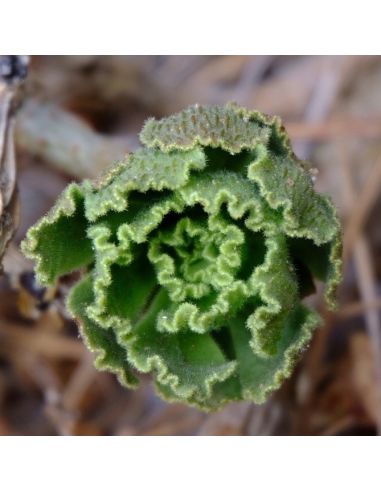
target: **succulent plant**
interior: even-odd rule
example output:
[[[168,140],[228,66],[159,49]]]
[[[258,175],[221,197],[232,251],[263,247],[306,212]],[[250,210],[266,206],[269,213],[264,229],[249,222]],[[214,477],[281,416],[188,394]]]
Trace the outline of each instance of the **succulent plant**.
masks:
[[[78,269],[82,272],[81,281],[72,289],[67,306],[79,323],[82,335],[90,349],[97,352],[96,367],[114,372],[125,386],[136,387],[139,373],[152,373],[158,393],[167,400],[184,402],[207,410],[215,410],[230,401],[249,400],[260,403],[287,378],[321,320],[317,313],[303,303],[303,299],[312,292],[316,281],[325,282],[325,297],[329,307],[334,308],[335,289],[341,276],[341,242],[339,220],[330,199],[314,191],[313,178],[306,165],[294,155],[286,132],[277,118],[229,104],[210,107],[196,105],[162,120],[148,119],[141,133],[142,147],[113,168],[96,183],[88,181],[70,184],[52,210],[30,229],[23,244],[24,254],[36,260],[39,281],[43,284],[52,284],[61,276]]]

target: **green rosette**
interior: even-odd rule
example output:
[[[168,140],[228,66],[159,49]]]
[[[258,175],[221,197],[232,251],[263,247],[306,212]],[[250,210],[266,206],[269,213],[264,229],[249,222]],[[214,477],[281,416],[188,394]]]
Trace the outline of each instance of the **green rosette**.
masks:
[[[324,283],[327,306],[334,309],[336,288],[341,278],[341,238],[338,217],[330,199],[315,192],[308,168],[293,153],[289,139],[278,118],[271,118],[229,103],[225,106],[206,107],[197,105],[162,120],[148,119],[141,133],[142,148],[130,155],[96,183],[70,184],[51,211],[29,230],[22,246],[25,254],[35,260],[38,279],[44,285],[55,283],[60,276],[79,269],[83,277],[68,296],[68,308],[77,321],[86,344],[97,353],[96,367],[114,372],[122,383],[131,389],[138,384],[140,373],[150,373],[159,394],[167,400],[182,402],[207,410],[216,410],[229,401],[247,400],[260,403],[290,375],[301,353],[307,346],[315,329],[321,322],[318,314],[302,302],[313,291],[317,281]]]

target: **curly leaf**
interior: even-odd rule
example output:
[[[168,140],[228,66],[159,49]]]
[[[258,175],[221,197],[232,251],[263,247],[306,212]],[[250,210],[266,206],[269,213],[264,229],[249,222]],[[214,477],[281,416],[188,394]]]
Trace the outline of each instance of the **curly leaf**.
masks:
[[[91,262],[93,257],[91,241],[86,237],[87,223],[84,214],[84,200],[82,188],[75,184],[71,184],[63,193],[52,210],[34,227],[28,231],[28,239],[24,244],[24,253],[31,258],[36,260],[37,264],[36,269],[41,284],[51,284],[59,277]]]
[[[208,410],[215,410],[228,402],[244,399],[261,402],[287,378],[321,320],[317,314],[303,305],[303,298],[313,292],[315,281],[325,282],[328,306],[334,306],[335,290],[341,275],[341,250],[340,227],[335,209],[329,199],[316,193],[308,170],[293,154],[288,137],[279,120],[229,104],[223,107],[195,106],[160,121],[148,120],[141,134],[143,148],[130,156],[97,182],[70,185],[53,210],[29,231],[23,246],[25,253],[37,261],[37,273],[41,282],[53,282],[61,275],[78,268],[87,269],[84,278],[74,287],[68,302],[70,310],[81,326],[81,332],[90,349],[98,352],[97,367],[115,372],[124,384],[134,387],[138,373],[151,373],[160,396],[170,401],[180,401]]]
[[[86,308],[93,300],[92,278],[88,276],[82,279],[72,290],[68,299],[68,306],[69,310],[78,323],[83,337],[89,349],[94,351],[98,354],[95,363],[97,369],[110,371],[116,374],[121,383],[128,387],[133,388],[137,386],[138,380],[134,374],[132,366],[127,362],[125,349],[118,344],[115,333],[111,330],[104,330],[91,321],[86,314]]]
[[[152,148],[158,147],[164,152],[176,149],[186,150],[191,149],[198,145],[221,148],[232,154],[238,153],[245,149],[254,149],[259,142],[269,143],[272,138],[281,140],[285,146],[289,146],[288,138],[277,117],[271,119],[259,112],[239,107],[233,103],[224,106],[206,107],[197,104],[181,112],[158,121],[152,118],[147,121],[140,135],[140,139],[145,146]]]

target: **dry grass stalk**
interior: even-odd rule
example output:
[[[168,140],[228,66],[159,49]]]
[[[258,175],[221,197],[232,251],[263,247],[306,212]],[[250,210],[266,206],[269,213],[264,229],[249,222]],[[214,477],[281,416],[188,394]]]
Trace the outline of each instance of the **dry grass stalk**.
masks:
[[[367,179],[365,184],[359,195],[356,199],[356,207],[354,207],[351,215],[348,219],[345,231],[344,240],[344,264],[347,261],[352,251],[358,237],[376,201],[380,195],[381,189],[381,155],[377,160]]]
[[[357,274],[357,280],[359,289],[363,302],[369,305],[374,305],[377,300],[374,272],[372,265],[372,261],[367,242],[363,234],[359,233],[353,247],[353,259]],[[381,325],[377,309],[370,307],[364,313],[368,334],[372,341],[373,359],[373,363],[378,390],[381,392]],[[339,163],[342,175],[342,191],[347,211],[355,209],[356,198],[356,194],[350,170],[350,162],[344,148],[341,147]],[[376,422],[379,434],[381,434],[381,403],[378,409]]]

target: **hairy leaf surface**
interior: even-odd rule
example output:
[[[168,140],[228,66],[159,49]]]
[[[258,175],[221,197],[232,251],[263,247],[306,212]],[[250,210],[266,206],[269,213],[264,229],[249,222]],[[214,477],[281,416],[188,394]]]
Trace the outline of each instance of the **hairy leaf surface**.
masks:
[[[80,325],[82,336],[90,349],[98,353],[96,364],[98,368],[114,372],[125,386],[136,387],[141,372],[151,374],[159,394],[167,400],[184,402],[208,410],[215,410],[230,401],[249,400],[260,403],[288,377],[320,322],[319,316],[302,302],[313,291],[316,281],[324,282],[327,305],[332,308],[335,303],[335,290],[341,278],[341,238],[338,218],[330,199],[315,192],[309,171],[293,152],[287,135],[278,118],[269,118],[258,112],[229,104],[211,107],[196,105],[162,120],[148,119],[141,133],[142,149],[130,155],[96,183],[71,184],[48,214],[30,229],[23,244],[24,253],[35,260],[37,275],[42,284],[53,283],[61,276],[81,268],[83,277],[69,295],[68,308]]]

